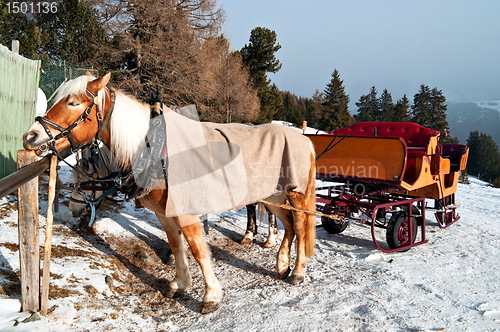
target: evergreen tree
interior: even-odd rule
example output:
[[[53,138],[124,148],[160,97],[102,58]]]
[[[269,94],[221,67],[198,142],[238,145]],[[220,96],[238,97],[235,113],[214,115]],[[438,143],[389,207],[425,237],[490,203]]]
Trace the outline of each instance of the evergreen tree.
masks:
[[[276,87],[267,79],[267,73],[277,73],[281,68],[281,62],[276,58],[275,54],[281,47],[277,41],[277,35],[275,31],[261,27],[257,27],[252,30],[249,42],[240,51],[244,63],[249,69],[251,77],[257,90],[261,103],[261,110],[257,119],[258,123],[270,122],[278,111],[282,102],[281,95]]]
[[[412,121],[413,121],[421,125],[441,132],[441,137],[440,135],[441,142],[449,142],[451,139],[449,135],[449,127],[446,116],[447,105],[445,104],[446,99],[441,90],[435,88],[431,90],[427,85],[421,85],[419,92],[414,97],[414,102],[411,107],[412,111]]]
[[[432,111],[432,120],[434,124],[434,129],[441,131],[441,142],[445,143],[450,141],[451,139],[449,125],[447,119],[447,110],[446,99],[442,91],[435,88],[431,89]]]
[[[467,172],[472,175],[482,178],[492,183],[496,178],[500,177],[500,152],[497,145],[490,135],[473,131],[467,140],[467,144],[469,147],[469,157],[467,167]]]
[[[269,88],[261,89],[257,90],[260,101],[260,111],[256,120],[256,123],[268,123],[272,121],[275,115],[279,110],[282,104],[282,97],[280,92],[276,85],[272,84]]]
[[[57,12],[41,13],[35,16],[39,27],[43,30],[44,42],[41,53],[50,58],[56,58],[69,61],[75,63],[87,65],[93,65],[96,57],[99,53],[106,41],[106,34],[99,21],[97,13],[90,2],[86,0],[66,0],[58,3]]]
[[[413,121],[423,126],[431,128],[433,127],[432,121],[430,115],[432,111],[432,107],[431,92],[429,87],[425,85],[421,85],[419,92],[414,95],[414,99],[413,104],[411,107],[412,113],[412,121]]]
[[[467,171],[469,174],[476,175],[478,174],[478,166],[477,162],[479,150],[478,148],[479,146],[480,136],[478,131],[472,131],[469,136],[467,140],[466,144],[469,148],[469,153],[467,167]]]
[[[362,95],[356,105],[358,108],[357,114],[355,116],[356,122],[367,122],[380,121],[381,117],[380,105],[380,101],[377,97],[377,92],[375,86],[371,86],[370,93],[366,95]]]
[[[373,121],[373,116],[370,102],[369,95],[361,95],[358,102],[356,102],[356,106],[358,107],[357,113],[354,117],[357,123],[358,122],[369,122]]]
[[[32,58],[39,50],[44,41],[43,38],[42,30],[37,27],[35,20],[28,18],[27,14],[19,13],[8,13],[7,3],[13,1],[5,0],[0,0],[0,43],[9,48],[13,40],[18,40],[20,45],[20,54]]]
[[[379,121],[385,121],[389,122],[396,121],[395,106],[392,99],[392,95],[389,93],[387,89],[384,89],[380,97],[380,111],[381,115]]]
[[[371,86],[373,87],[370,90],[369,97],[369,101],[370,103],[373,116],[373,120],[371,121],[380,121],[381,117],[381,107],[380,100],[377,96],[378,93],[375,86]]]
[[[308,126],[315,128],[320,128],[321,122],[321,115],[323,114],[325,107],[324,105],[325,101],[322,91],[316,90],[312,97],[308,102],[306,108],[307,106],[307,115],[306,119],[308,123]]]
[[[394,117],[392,121],[399,122],[407,122],[411,121],[410,106],[410,102],[406,95],[406,93],[401,99],[397,101],[395,106],[394,113]]]
[[[283,91],[285,92],[281,92],[282,98],[282,104],[279,111],[274,118],[278,120],[282,120],[290,122],[298,126],[302,126],[303,121],[306,119],[306,102],[304,98],[300,98],[288,91]]]
[[[334,69],[331,80],[327,85],[324,91],[324,108],[319,122],[321,130],[329,131],[347,126],[353,123],[353,119],[348,110],[349,97],[345,92],[344,86],[337,69]]]

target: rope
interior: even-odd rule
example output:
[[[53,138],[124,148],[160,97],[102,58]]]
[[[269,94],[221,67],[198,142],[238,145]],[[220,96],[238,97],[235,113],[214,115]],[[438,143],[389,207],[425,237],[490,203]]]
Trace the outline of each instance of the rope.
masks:
[[[291,205],[272,202],[261,200],[260,202],[264,204],[279,207],[284,209],[298,212],[302,212],[308,214],[312,214],[317,216],[326,217],[334,220],[341,221],[342,217],[332,214],[325,214],[317,211],[313,211],[292,207]]]
[[[340,135],[335,135],[333,139],[332,140],[324,150],[324,151],[319,154],[316,158],[315,160],[317,161],[318,160],[325,154],[342,142],[346,137],[348,137],[347,135],[342,137],[337,143],[333,144],[335,141],[339,136]]]

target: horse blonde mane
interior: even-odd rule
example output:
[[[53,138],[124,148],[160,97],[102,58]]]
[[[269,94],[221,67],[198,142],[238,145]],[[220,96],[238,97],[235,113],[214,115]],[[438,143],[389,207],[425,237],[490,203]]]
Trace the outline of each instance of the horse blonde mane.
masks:
[[[65,97],[72,96],[80,96],[86,94],[87,84],[96,79],[96,77],[84,75],[71,80],[69,80],[63,83],[58,87],[57,92],[55,99],[55,104]],[[105,101],[104,94],[104,90],[100,90],[98,93],[98,102],[101,107],[105,107],[104,102]]]
[[[143,142],[149,128],[150,113],[150,109],[148,105],[120,91],[115,91],[115,103],[113,113],[110,119],[109,128],[111,135],[111,144],[110,148],[114,155],[119,165],[125,169],[129,169],[136,154],[138,149]],[[87,84],[97,78],[90,76],[84,75],[63,83],[58,89],[56,97],[56,103],[65,97],[74,95],[79,96],[86,94]],[[98,92],[98,102],[102,110],[105,108],[105,91],[103,89]]]
[[[130,169],[131,165],[140,146],[143,144],[149,128],[150,114],[150,106],[120,91],[115,91],[115,103],[113,113],[110,119],[111,146],[110,147],[119,165],[125,169]]]

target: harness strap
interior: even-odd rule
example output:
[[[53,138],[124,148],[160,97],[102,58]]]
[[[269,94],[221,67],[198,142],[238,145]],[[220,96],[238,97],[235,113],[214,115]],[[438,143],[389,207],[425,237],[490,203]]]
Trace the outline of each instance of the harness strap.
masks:
[[[95,213],[96,209],[94,204],[103,198],[104,198],[117,192],[118,188],[114,186],[103,192],[103,194],[98,197],[94,197],[90,195],[89,195],[79,188],[77,189],[79,193],[82,197],[85,202],[90,206],[91,212],[88,227],[92,227],[93,224],[95,220]],[[77,201],[76,199],[73,201]]]
[[[107,128],[109,124],[110,119],[114,109],[116,97],[116,95],[115,91],[110,89],[110,105],[104,117],[104,119],[102,119],[102,123],[97,134],[97,139],[101,141],[102,141],[102,137],[104,132]]]

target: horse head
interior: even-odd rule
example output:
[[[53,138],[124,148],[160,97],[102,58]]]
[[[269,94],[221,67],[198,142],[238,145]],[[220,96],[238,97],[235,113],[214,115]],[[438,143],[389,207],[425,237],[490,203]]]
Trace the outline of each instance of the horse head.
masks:
[[[34,150],[38,155],[42,156],[48,153],[49,148],[59,152],[69,147],[74,149],[88,142],[97,135],[104,116],[109,107],[110,93],[106,86],[110,79],[110,73],[96,79],[88,73],[63,84],[59,87],[55,103],[43,117],[37,117],[35,122],[23,136],[23,147],[28,150]]]

